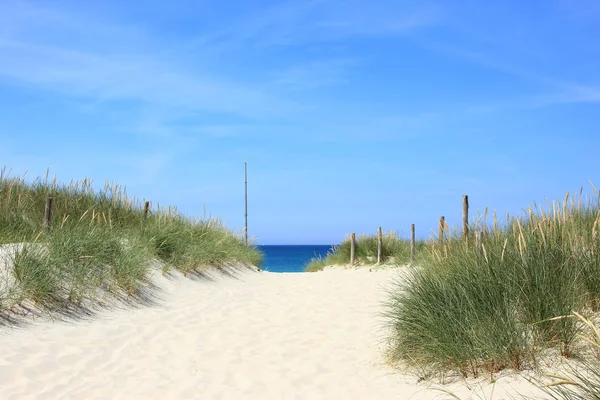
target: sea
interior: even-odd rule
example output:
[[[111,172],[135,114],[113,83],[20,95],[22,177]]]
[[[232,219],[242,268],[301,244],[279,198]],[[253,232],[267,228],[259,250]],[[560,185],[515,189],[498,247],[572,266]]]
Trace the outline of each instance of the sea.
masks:
[[[325,257],[332,248],[332,245],[259,245],[258,247],[264,254],[263,264],[259,267],[263,270],[274,272],[304,272],[306,266],[312,258],[319,257]]]

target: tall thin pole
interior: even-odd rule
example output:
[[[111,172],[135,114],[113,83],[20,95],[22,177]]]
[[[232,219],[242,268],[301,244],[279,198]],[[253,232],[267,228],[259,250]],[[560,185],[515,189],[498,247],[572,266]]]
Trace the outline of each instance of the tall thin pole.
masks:
[[[247,164],[246,161],[244,165],[245,167],[245,241],[246,247],[248,244],[248,202],[247,181]]]

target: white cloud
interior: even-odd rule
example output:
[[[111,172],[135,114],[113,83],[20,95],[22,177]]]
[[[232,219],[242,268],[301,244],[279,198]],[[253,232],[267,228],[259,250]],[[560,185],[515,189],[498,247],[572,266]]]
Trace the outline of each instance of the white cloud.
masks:
[[[0,57],[5,61],[0,64],[0,78],[11,83],[29,84],[69,95],[81,96],[100,101],[105,101],[126,99],[157,105],[175,110],[224,112],[251,118],[259,118],[281,113],[293,108],[292,104],[267,93],[242,85],[212,77],[179,70],[168,63],[148,55],[113,56],[69,50],[59,47],[38,45],[13,41],[4,41],[0,47]]]
[[[150,34],[130,26],[120,26],[61,9],[55,9],[45,6],[32,6],[25,2],[9,2],[7,6],[3,6],[0,21],[5,22],[0,30],[0,82],[15,85],[26,85],[99,102],[122,100],[138,102],[142,105],[177,112],[212,112],[225,113],[250,118],[262,118],[284,114],[294,108],[294,104],[250,85],[191,68],[182,63],[177,54],[165,52],[163,46],[153,47],[149,43],[161,41]]]

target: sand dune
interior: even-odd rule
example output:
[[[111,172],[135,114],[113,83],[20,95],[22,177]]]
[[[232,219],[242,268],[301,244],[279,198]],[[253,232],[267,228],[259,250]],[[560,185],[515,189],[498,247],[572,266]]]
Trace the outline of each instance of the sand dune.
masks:
[[[287,274],[239,272],[236,277],[220,277],[192,280],[178,276],[168,279],[159,275],[154,278],[160,298],[157,305],[99,311],[93,318],[74,322],[51,322],[39,319],[23,327],[0,327],[0,399],[40,398],[51,399],[193,399],[423,399],[448,398],[440,392],[429,388],[430,382],[417,383],[417,377],[386,366],[382,355],[384,347],[380,304],[387,297],[384,288],[402,269],[378,271],[360,270],[331,270],[310,274]],[[462,398],[475,398],[481,389],[494,399],[505,398],[505,387],[513,393],[534,393],[533,386],[519,376],[507,376],[493,386],[485,382],[455,383],[447,387]]]

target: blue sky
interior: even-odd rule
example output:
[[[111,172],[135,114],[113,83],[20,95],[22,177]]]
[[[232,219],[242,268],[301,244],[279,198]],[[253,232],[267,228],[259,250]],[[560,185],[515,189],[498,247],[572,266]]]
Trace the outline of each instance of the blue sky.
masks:
[[[13,174],[44,175],[47,167],[62,181],[92,177],[100,187],[106,181],[125,184],[130,194],[162,204],[173,204],[189,216],[200,215],[205,208],[235,230],[243,227],[243,162],[249,163],[249,232],[262,244],[297,243],[336,244],[349,232],[374,232],[378,226],[406,234],[412,222],[421,238],[428,236],[442,214],[451,225],[460,223],[462,194],[469,194],[472,209],[517,213],[533,201],[558,198],[593,181],[600,185],[598,152],[600,141],[600,2],[593,0],[470,1],[388,0],[201,1],[34,1],[0,0],[0,163],[13,168]]]

